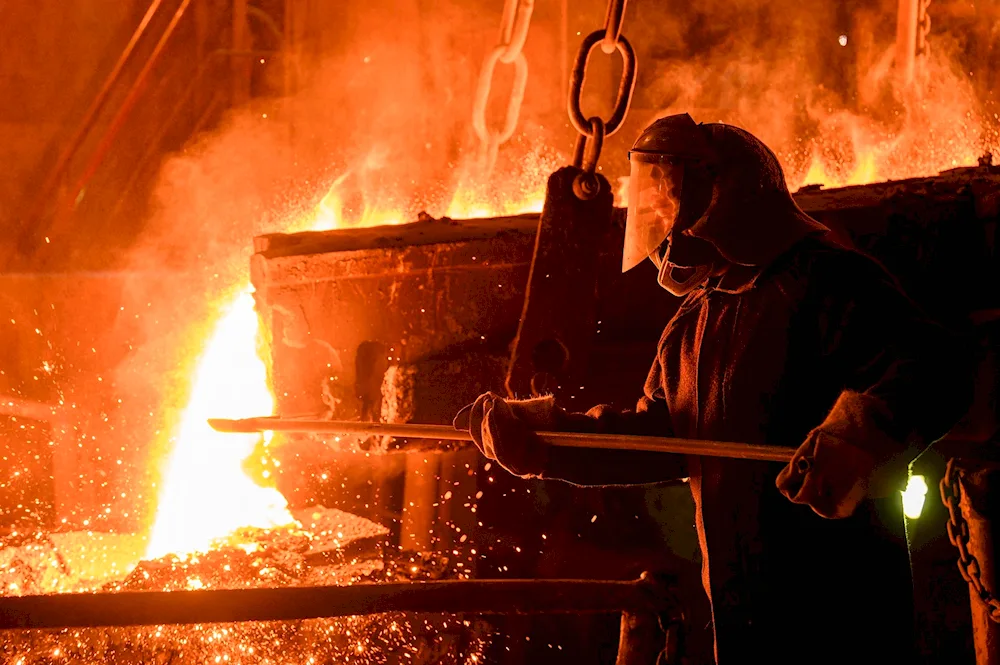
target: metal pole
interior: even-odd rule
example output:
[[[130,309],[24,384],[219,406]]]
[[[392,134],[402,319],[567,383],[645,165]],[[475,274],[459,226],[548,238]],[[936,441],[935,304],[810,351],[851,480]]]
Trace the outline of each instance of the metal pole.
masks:
[[[248,0],[235,0],[232,4],[232,38],[231,49],[236,50],[251,50],[251,39],[249,34],[248,11]],[[249,99],[251,66],[250,61],[242,62],[234,58],[231,62],[232,74],[232,97],[231,102],[233,106],[245,103]]]
[[[436,505],[439,490],[438,481],[441,470],[439,455],[406,455],[405,460],[405,478],[403,488],[403,497],[402,516],[400,522],[400,549],[410,551],[433,551],[434,547]]]
[[[917,47],[919,4],[920,0],[898,0],[897,26],[896,37],[896,54],[895,59],[896,69],[902,83],[907,85],[911,83],[914,76]]]
[[[462,580],[266,589],[58,594],[0,598],[0,629],[38,629],[298,620],[395,612],[470,614],[661,612],[669,610],[672,602],[653,580],[644,577],[634,581],[546,580]]]
[[[598,434],[563,432],[536,432],[539,438],[550,445],[562,447],[659,452],[754,460],[786,462],[791,460],[794,449],[781,446],[663,437],[652,437],[616,434]],[[271,431],[373,436],[388,436],[400,438],[433,439],[444,441],[472,441],[472,435],[467,431],[441,425],[375,423],[347,421],[301,420],[261,417],[238,420],[209,419],[210,426],[217,431],[232,433],[247,433]]]

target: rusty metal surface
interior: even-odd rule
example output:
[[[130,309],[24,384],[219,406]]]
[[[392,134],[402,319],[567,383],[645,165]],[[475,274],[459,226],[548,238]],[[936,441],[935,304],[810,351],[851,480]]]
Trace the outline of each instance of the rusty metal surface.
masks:
[[[468,403],[470,394],[477,396],[488,391],[501,392],[503,388],[503,377],[508,365],[508,356],[471,353],[444,360],[427,360],[409,364],[391,365],[385,374],[382,387],[382,418],[385,422],[418,423],[434,422],[441,414],[456,413]],[[406,441],[405,447],[409,449],[418,441]],[[437,395],[435,400],[424,399],[424,395]]]
[[[287,245],[270,240],[267,249],[254,256],[251,273],[265,327],[270,333],[276,392],[279,396],[279,412],[290,414],[314,414],[329,411],[334,418],[360,418],[366,410],[378,417],[382,376],[389,365],[411,363],[465,353],[505,353],[520,314],[533,234],[523,225],[474,224],[469,226],[430,221],[410,229],[403,227],[350,235],[366,249],[326,250],[344,240],[335,234],[318,234],[305,239],[292,237]],[[473,238],[458,240],[464,229]]]
[[[405,225],[372,227],[327,231],[313,231],[290,234],[277,233],[259,236],[254,239],[254,252],[263,259],[276,259],[281,257],[314,255],[335,252],[399,248],[447,243],[465,243],[477,240],[487,240],[508,235],[523,235],[533,237],[537,226],[538,214],[525,214],[516,216],[455,221],[447,219],[424,218]]]
[[[967,550],[976,561],[975,574],[985,594],[995,592],[997,581],[997,566],[995,546],[1000,520],[1000,464],[966,460],[956,460],[961,488],[960,509],[965,521],[968,537]],[[1000,625],[992,618],[993,608],[976,593],[975,587],[970,585],[969,592],[973,637],[977,665],[1000,665]]]

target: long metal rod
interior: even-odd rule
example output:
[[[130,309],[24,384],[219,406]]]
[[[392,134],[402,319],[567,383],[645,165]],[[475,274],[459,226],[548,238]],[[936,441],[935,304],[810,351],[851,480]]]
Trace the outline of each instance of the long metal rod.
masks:
[[[538,437],[552,446],[657,452],[768,461],[789,462],[795,450],[780,446],[666,437],[652,437],[628,435],[557,432],[538,432]],[[363,422],[283,419],[275,417],[261,417],[237,420],[209,419],[209,425],[218,431],[232,433],[249,433],[267,431],[318,433],[371,436],[390,436],[399,438],[432,439],[446,441],[473,441],[469,432],[442,425],[374,423]]]
[[[668,602],[651,581],[641,579],[633,581],[549,580],[454,580],[444,581],[257,589],[40,595],[0,598],[0,629],[37,629],[214,623],[223,622],[298,620],[395,612],[466,614],[593,613],[666,609],[662,605]]]
[[[908,85],[912,82],[915,71],[919,14],[919,0],[899,0],[897,12],[896,57],[895,65],[897,74],[903,84]]]

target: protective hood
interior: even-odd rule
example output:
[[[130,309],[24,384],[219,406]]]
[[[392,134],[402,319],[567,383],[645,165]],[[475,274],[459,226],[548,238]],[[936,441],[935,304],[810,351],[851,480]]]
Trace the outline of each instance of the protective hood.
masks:
[[[788,190],[780,164],[771,150],[749,132],[730,125],[716,123],[699,126],[707,133],[715,156],[712,200],[704,214],[687,229],[688,234],[711,243],[729,263],[751,266],[766,266],[805,236],[828,233],[829,229],[810,217],[797,206]]]

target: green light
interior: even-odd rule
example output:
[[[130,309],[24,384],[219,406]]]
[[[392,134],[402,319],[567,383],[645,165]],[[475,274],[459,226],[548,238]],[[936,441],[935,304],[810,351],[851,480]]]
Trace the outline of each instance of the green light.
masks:
[[[917,519],[921,514],[928,488],[924,477],[919,475],[914,475],[909,477],[906,488],[901,494],[904,514],[908,518],[913,519]]]

